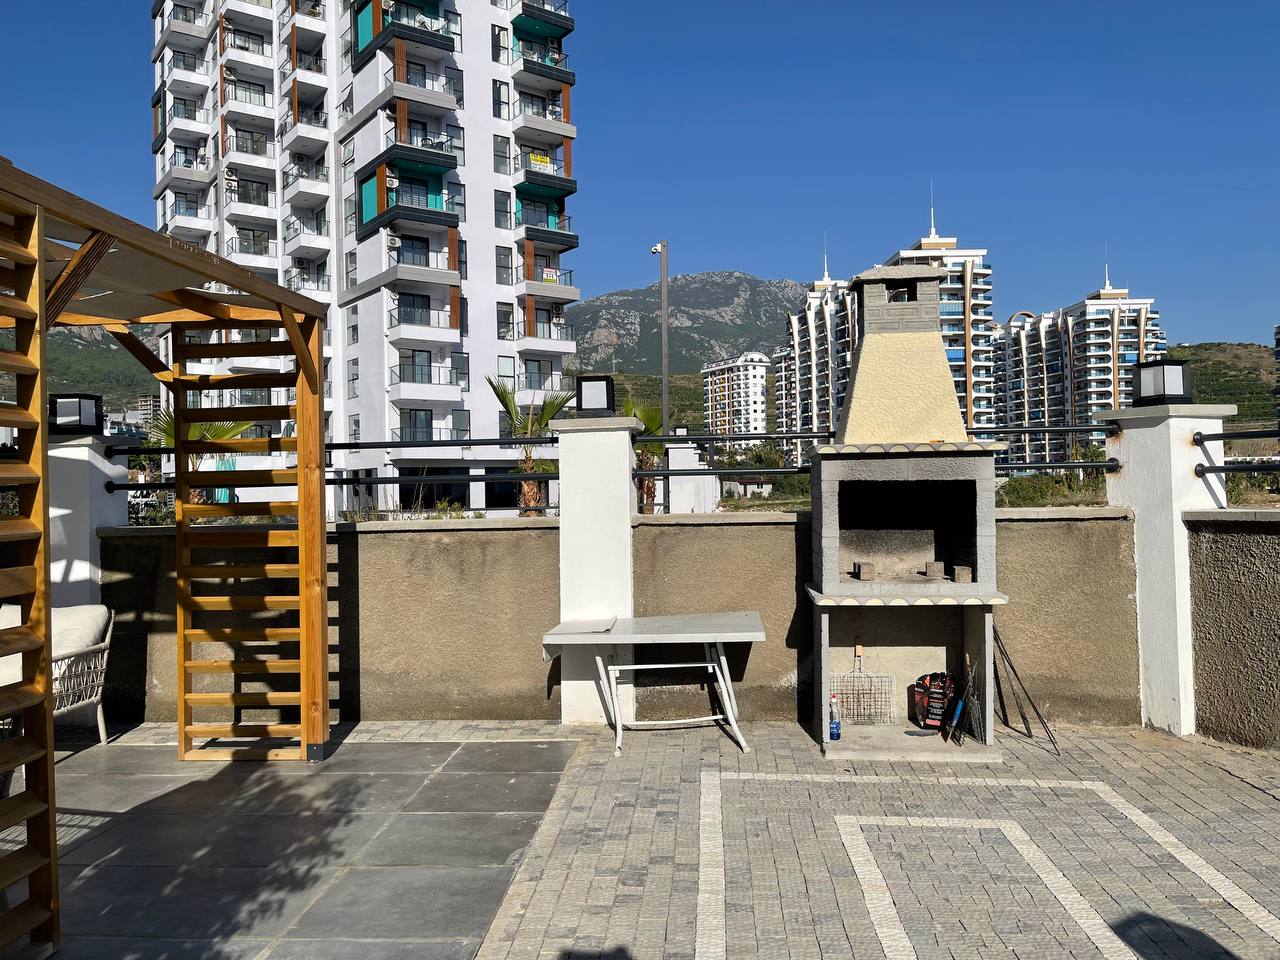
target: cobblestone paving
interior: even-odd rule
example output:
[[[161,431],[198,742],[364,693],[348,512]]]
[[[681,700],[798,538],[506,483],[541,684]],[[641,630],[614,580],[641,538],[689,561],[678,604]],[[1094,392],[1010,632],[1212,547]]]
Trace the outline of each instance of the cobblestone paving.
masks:
[[[358,724],[341,723],[334,726],[335,739],[345,742],[447,742],[578,739],[582,732],[552,721],[403,721],[391,722],[365,721]],[[151,722],[120,731],[111,730],[112,742],[133,745],[177,745],[175,723]],[[59,731],[59,742],[96,742],[96,730],[70,727]]]
[[[1136,730],[1068,729],[1059,731],[1063,757],[1009,734],[1000,739],[1006,762],[994,765],[827,762],[802,730],[790,724],[754,724],[745,730],[754,752],[742,755],[727,737],[711,729],[627,734],[622,758],[613,758],[610,739],[592,734],[581,742],[478,955],[483,960],[710,958],[1140,958],[1280,958],[1280,757]]]

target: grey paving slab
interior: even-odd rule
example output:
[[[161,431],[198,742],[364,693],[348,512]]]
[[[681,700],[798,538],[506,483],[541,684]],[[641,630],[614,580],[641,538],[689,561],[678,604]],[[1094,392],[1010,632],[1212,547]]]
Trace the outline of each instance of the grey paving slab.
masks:
[[[61,949],[57,955],[60,960],[257,960],[273,941],[242,939],[211,941],[122,938],[72,937],[63,937]]]
[[[278,774],[323,775],[361,773],[388,774],[430,772],[437,770],[455,753],[461,744],[456,742],[397,743],[343,742],[337,746],[327,759],[319,763],[293,763],[273,765],[272,772]],[[238,769],[249,765],[239,763]]]
[[[577,746],[575,742],[553,741],[527,743],[519,742],[462,744],[444,767],[447,772],[560,772],[573,754]]]
[[[125,745],[115,744],[105,748],[91,748],[59,754],[54,770],[59,777],[70,774],[80,774],[116,777],[126,775],[168,775],[191,779],[199,779],[213,774],[220,765],[182,761],[178,758],[176,746]]]
[[[281,935],[332,880],[335,871],[308,864],[282,864],[276,869],[233,868],[111,866],[66,867],[61,871],[62,929],[67,935],[222,941],[237,937],[269,937]]]
[[[354,862],[361,851],[388,821],[388,814],[350,813],[312,813],[303,815],[273,815],[268,822],[256,815],[231,815],[212,818],[181,815],[123,816],[96,836],[72,848],[61,857],[63,863],[78,865],[98,863],[131,866],[274,867],[283,863],[332,866]]]
[[[421,788],[429,773],[391,773],[308,776],[278,772],[274,769],[261,768],[248,773],[236,770],[186,784],[131,810],[136,814],[293,814],[311,812],[396,812]]]
[[[331,939],[421,939],[428,935],[434,938],[478,939],[483,937],[512,877],[512,867],[362,867],[346,869],[289,930],[290,938]]]
[[[481,942],[477,939],[467,940],[418,940],[414,941],[340,940],[287,940],[280,943],[266,955],[266,960],[472,960]]]
[[[555,792],[560,774],[543,772],[525,773],[451,773],[446,770],[434,776],[404,807],[405,812],[539,812],[545,809]]]
[[[536,831],[541,818],[538,814],[480,813],[408,813],[394,816],[358,856],[357,863],[369,866],[424,865],[499,866],[515,862]]]

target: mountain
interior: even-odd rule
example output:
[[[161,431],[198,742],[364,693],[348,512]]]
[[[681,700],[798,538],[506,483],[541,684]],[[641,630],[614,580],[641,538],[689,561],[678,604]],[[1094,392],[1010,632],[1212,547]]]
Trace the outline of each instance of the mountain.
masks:
[[[785,315],[798,308],[808,288],[792,280],[767,280],[734,270],[674,276],[669,282],[669,358],[672,373],[696,373],[704,363],[754,349],[769,353],[785,339]],[[660,289],[657,283],[644,288],[617,291],[583,301],[566,309],[567,318],[575,325],[580,369],[609,371],[615,359],[621,371],[644,373],[661,372],[659,320]]]
[[[1227,403],[1237,405],[1239,412],[1235,424],[1257,423],[1274,426],[1276,398],[1274,394],[1277,382],[1273,348],[1262,344],[1208,342],[1182,346],[1170,346],[1168,353],[1171,359],[1188,361],[1190,365],[1193,397],[1197,403]]]
[[[159,394],[158,383],[133,356],[102,330],[92,327],[61,327],[49,332],[46,342],[50,392],[97,394],[103,396],[105,410],[118,410],[139,396]],[[135,331],[154,350],[156,346],[152,328],[140,327]]]

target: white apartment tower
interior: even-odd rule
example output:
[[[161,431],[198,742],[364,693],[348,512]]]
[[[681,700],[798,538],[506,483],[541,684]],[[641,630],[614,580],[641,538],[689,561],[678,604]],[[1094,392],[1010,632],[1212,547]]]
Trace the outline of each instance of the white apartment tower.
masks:
[[[1131,406],[1134,365],[1161,358],[1168,346],[1153,299],[1131,297],[1128,289],[1112,287],[1108,276],[1103,286],[1076,303],[1045,314],[1019,313],[998,334],[998,391],[1001,426],[1076,426],[1092,424],[1093,413]],[[1009,445],[1008,460],[1015,462],[1069,460],[1073,444],[1102,441],[1103,433],[1067,436],[1015,435],[1004,438]]]
[[[735,358],[716,361],[703,365],[701,369],[704,389],[704,413],[707,432],[713,434],[757,434],[767,432],[766,402],[767,398],[767,377],[771,363],[768,356],[759,352],[747,352]],[[753,445],[756,441],[730,444],[737,447]]]
[[[562,0],[160,0],[154,4],[156,215],[161,229],[330,305],[326,332],[326,415],[329,440],[433,444],[335,452],[332,466],[348,476],[444,475],[430,487],[361,487],[382,505],[432,505],[444,499],[472,509],[504,510],[515,505],[513,484],[485,484],[485,474],[510,472],[515,450],[463,445],[469,437],[497,437],[504,425],[486,377],[497,377],[526,406],[570,384],[561,375],[563,359],[575,353],[574,330],[563,322],[564,307],[579,295],[561,257],[579,245],[565,206],[577,187],[573,178],[571,92],[575,82],[563,46],[575,24]],[[278,360],[215,361],[195,373],[259,369]],[[267,391],[242,391],[242,406],[284,401]],[[262,434],[288,433],[289,423],[264,422],[254,428]]]

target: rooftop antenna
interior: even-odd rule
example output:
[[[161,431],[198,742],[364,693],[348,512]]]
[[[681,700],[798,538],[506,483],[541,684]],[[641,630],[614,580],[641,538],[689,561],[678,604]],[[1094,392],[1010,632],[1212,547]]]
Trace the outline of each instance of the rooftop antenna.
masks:
[[[933,179],[930,177],[930,238],[937,238],[935,219],[934,198],[934,192]]]
[[[828,266],[827,232],[824,229],[823,254],[824,266],[823,283],[829,283],[830,281]]]
[[[1111,284],[1109,276],[1109,241],[1104,241],[1104,289],[1111,290]]]

